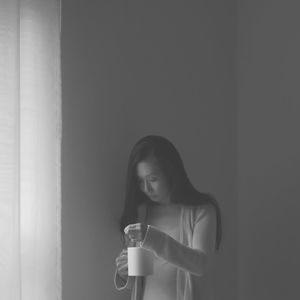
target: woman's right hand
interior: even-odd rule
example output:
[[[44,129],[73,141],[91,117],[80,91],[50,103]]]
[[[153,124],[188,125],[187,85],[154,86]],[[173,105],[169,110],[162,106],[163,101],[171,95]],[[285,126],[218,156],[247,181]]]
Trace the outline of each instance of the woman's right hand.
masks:
[[[126,280],[128,275],[128,262],[127,249],[123,249],[120,254],[115,260],[118,274],[124,279]]]

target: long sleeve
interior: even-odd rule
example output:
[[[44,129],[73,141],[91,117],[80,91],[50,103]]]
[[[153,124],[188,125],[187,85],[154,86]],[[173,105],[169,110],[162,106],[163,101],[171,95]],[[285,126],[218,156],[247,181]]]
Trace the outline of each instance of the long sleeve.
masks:
[[[192,232],[192,247],[185,246],[171,237],[153,226],[149,225],[143,242],[141,247],[154,252],[154,254],[177,266],[177,267],[194,274],[200,276],[205,274],[209,267],[212,255],[214,251],[216,234],[216,216],[214,208],[210,206],[203,208],[197,214]]]

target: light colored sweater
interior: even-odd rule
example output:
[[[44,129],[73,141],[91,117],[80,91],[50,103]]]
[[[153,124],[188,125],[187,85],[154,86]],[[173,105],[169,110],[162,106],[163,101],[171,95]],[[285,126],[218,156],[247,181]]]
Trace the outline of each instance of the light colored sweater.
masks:
[[[216,213],[212,206],[205,205],[196,207],[186,206],[181,207],[179,242],[168,235],[162,232],[153,226],[149,225],[143,242],[142,247],[148,250],[153,251],[155,255],[173,264],[177,267],[177,300],[213,300],[212,290],[211,273],[213,259],[215,250],[216,230]],[[132,288],[132,300],[142,300],[143,288],[143,280],[139,277],[130,277],[125,281],[115,272],[115,287],[119,290],[127,288]]]

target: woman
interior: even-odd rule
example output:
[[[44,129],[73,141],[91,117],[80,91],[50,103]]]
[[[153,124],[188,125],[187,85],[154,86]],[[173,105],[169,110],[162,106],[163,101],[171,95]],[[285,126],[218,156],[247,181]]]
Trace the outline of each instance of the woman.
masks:
[[[197,191],[190,182],[186,174],[183,163],[178,152],[171,142],[161,136],[146,136],[136,143],[130,155],[128,164],[125,199],[125,205],[120,224],[121,231],[124,235],[124,248],[116,260],[115,287],[120,290],[127,288],[133,289],[131,299],[140,300],[209,300],[213,299],[211,285],[211,271],[214,252],[219,248],[221,240],[221,217],[218,204],[211,196]],[[141,278],[128,276],[127,261],[127,249],[131,240],[140,242],[142,247],[153,252],[155,256],[154,269],[154,275]]]

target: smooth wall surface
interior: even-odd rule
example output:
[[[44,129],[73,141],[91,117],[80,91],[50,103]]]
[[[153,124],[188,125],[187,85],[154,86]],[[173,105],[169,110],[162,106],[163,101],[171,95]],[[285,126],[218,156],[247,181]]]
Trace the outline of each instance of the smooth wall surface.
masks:
[[[299,88],[300,78],[300,21],[299,17],[300,5],[298,1],[260,0],[250,1],[242,0],[239,3],[238,17],[239,40],[238,64],[238,203],[238,300],[263,300],[300,299],[299,280],[300,258],[299,260],[300,246],[299,234],[300,222],[299,216],[300,206],[299,180],[300,176],[300,141],[299,136],[300,120],[299,116],[300,106],[300,92]]]
[[[170,1],[94,1],[64,0],[62,22],[62,73],[63,89],[62,204],[62,258],[63,300],[102,299],[115,300],[128,298],[129,294],[118,292],[113,287],[114,261],[121,247],[118,222],[123,206],[123,197],[126,167],[129,151],[137,139],[147,134],[158,134],[168,137],[177,147],[185,163],[187,171],[193,183],[199,190],[213,193],[221,205],[224,223],[224,242],[216,263],[215,287],[217,299],[231,300],[236,298],[236,183],[236,105],[235,66],[236,30],[235,1],[210,1],[192,2]]]

